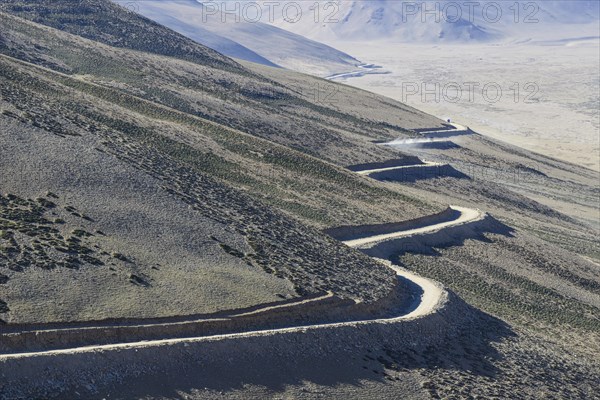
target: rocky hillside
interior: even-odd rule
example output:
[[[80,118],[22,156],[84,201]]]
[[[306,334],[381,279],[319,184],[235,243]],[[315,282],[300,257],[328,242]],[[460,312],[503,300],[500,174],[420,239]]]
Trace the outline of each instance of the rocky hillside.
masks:
[[[19,16],[23,18],[89,39],[115,47],[169,56],[196,63],[239,72],[244,70],[232,60],[175,32],[137,14],[129,11],[108,1],[88,0],[62,0],[58,1],[46,0],[39,1],[35,0],[3,0],[0,4],[0,10]]]
[[[304,138],[336,131],[325,146],[332,158],[342,162],[334,147],[358,154],[367,146],[353,137],[363,128],[370,135],[388,135],[399,128],[323,107],[302,95],[259,75],[204,48],[173,35],[174,48],[184,49],[173,57],[141,51],[139,42],[115,42],[109,35],[95,42],[92,28],[101,22],[121,27],[130,13],[118,7],[89,14],[84,7],[117,7],[101,2],[84,3],[76,10],[91,17],[60,16],[55,8],[48,14],[43,7],[58,7],[61,3],[2,3],[3,7],[29,18],[62,27],[62,31],[0,12],[0,56],[2,147],[2,258],[2,318],[6,323],[158,316],[213,312],[313,293],[332,292],[342,297],[371,302],[387,295],[396,282],[392,272],[359,253],[349,249],[309,226],[332,226],[347,221],[380,221],[402,214],[423,214],[442,207],[362,179],[328,161],[310,156],[324,150]],[[371,144],[372,153],[384,156],[386,151]],[[301,113],[315,116],[301,121]],[[247,286],[262,288],[248,293]]]

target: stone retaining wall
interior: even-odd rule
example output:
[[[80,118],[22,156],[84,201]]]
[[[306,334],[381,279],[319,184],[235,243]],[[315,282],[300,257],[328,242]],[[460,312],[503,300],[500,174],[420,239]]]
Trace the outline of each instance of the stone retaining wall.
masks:
[[[455,220],[460,216],[460,212],[449,207],[443,211],[436,214],[429,215],[414,219],[394,223],[370,225],[346,226],[337,227],[324,230],[323,232],[338,240],[343,241],[353,240],[373,236],[414,229],[449,221]],[[386,259],[389,257],[378,257]]]
[[[411,289],[406,282],[399,280],[394,290],[386,297],[374,303],[357,303],[350,299],[342,299],[335,296],[292,304],[286,307],[268,308],[266,310],[239,315],[220,316],[209,318],[172,322],[148,320],[143,324],[123,324],[119,325],[115,322],[103,325],[81,326],[46,329],[33,329],[7,333],[0,333],[0,354],[5,354],[51,350],[97,345],[177,338],[196,337],[295,326],[302,326],[312,324],[338,322],[351,320],[380,318],[400,312],[411,300]]]

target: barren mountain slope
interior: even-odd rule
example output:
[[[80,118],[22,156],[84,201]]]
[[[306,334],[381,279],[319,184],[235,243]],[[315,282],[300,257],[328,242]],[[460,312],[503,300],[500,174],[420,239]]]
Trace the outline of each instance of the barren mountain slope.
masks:
[[[502,329],[492,324],[477,331],[464,331],[464,340],[443,344],[438,353],[420,354],[430,361],[417,362],[429,382],[426,387],[430,395],[443,397],[460,396],[507,396],[506,388],[523,390],[522,398],[535,398],[538,392],[527,389],[536,386],[543,393],[553,393],[558,397],[586,398],[600,382],[600,371],[590,365],[597,364],[600,345],[600,290],[600,249],[598,241],[600,188],[597,172],[475,134],[455,136],[441,132],[424,143],[394,147],[399,154],[408,154],[442,167],[395,175],[401,182],[383,182],[390,190],[399,189],[404,193],[442,203],[478,208],[490,213],[497,222],[483,231],[476,229],[452,230],[427,237],[407,238],[394,243],[398,251],[390,260],[443,283],[480,310],[506,321],[516,335],[516,339],[501,339],[494,346],[500,357],[489,367],[480,365],[481,357],[496,357],[482,346],[481,338],[501,335]],[[399,355],[389,349],[375,356],[390,376],[412,366],[405,360],[416,356],[402,349]],[[298,74],[247,64],[249,68],[285,85],[301,78]],[[387,392],[391,396],[409,395],[409,388],[395,386]],[[357,93],[354,98],[346,98],[340,103],[349,108],[362,100]],[[536,367],[537,356],[554,366],[542,370]],[[467,373],[455,365],[472,362]],[[449,167],[458,172],[457,177],[447,176]],[[554,388],[553,380],[560,382],[561,389]],[[351,394],[352,390],[347,388],[337,393]],[[585,370],[590,371],[585,380],[580,374]],[[396,160],[387,166],[406,164]],[[578,367],[572,363],[575,358],[582,363]],[[569,376],[578,376],[577,380],[569,382]],[[442,355],[449,347],[452,354]],[[377,110],[364,110],[377,114]]]
[[[169,54],[165,48],[114,46],[84,16],[66,15],[64,28],[88,39],[0,12],[0,320],[10,323],[85,320],[119,317],[153,317],[211,312],[327,293],[372,304],[388,295],[397,280],[392,271],[317,230],[350,225],[354,231],[439,213],[452,203],[490,213],[483,221],[398,240],[389,259],[451,288],[447,306],[429,320],[417,320],[408,331],[405,325],[371,326],[187,345],[59,358],[45,370],[38,356],[13,365],[27,372],[39,367],[34,384],[25,375],[22,397],[231,398],[307,397],[358,398],[593,398],[600,383],[598,366],[600,285],[597,233],[592,226],[598,193],[596,175],[591,171],[474,135],[452,137],[415,147],[392,148],[373,143],[420,134],[407,129],[439,127],[442,121],[393,101],[363,91],[330,83],[293,72],[213,59],[202,47],[185,54]],[[423,160],[449,165],[462,173],[455,177],[431,174],[383,182],[344,168],[355,164],[424,165]],[[144,33],[149,24],[122,25],[119,7],[92,19],[107,18],[115,32]],[[61,27],[54,14],[42,14],[35,6],[27,17]],[[0,383],[0,397],[17,391],[12,384]],[[114,358],[117,362],[105,370],[96,366]],[[66,7],[73,2],[31,3]],[[174,48],[186,48],[178,35]]]
[[[140,16],[108,1],[100,0],[1,0],[0,9],[21,17],[112,46],[165,55],[201,64],[243,73],[239,65],[229,58],[146,18]]]
[[[67,317],[122,316],[211,311],[225,307],[222,297],[241,306],[252,302],[252,296],[243,295],[252,280],[270,282],[267,272],[289,279],[313,263],[314,269],[294,285],[298,294],[330,291],[328,268],[345,270],[336,281],[343,292],[349,288],[352,265],[373,277],[372,296],[360,288],[349,297],[377,299],[393,285],[392,274],[367,258],[232,188],[219,177],[232,174],[231,181],[260,186],[247,171],[235,169],[231,162],[210,151],[209,147],[188,145],[147,127],[144,117],[36,74],[37,67],[27,67],[2,57],[2,166],[4,263],[8,280],[3,286],[3,298],[13,312],[7,314],[7,321],[42,321],[55,315]],[[275,279],[258,298],[275,300],[275,292],[294,293],[290,284]],[[118,301],[119,296],[134,296],[130,290],[139,291],[133,298],[149,297],[147,302],[120,302],[116,305],[102,306],[103,302]],[[360,183],[366,190],[401,199],[398,193],[384,191]],[[163,310],[149,299],[162,296],[165,306]],[[108,294],[98,289],[96,279],[106,283]],[[81,302],[89,298],[89,309],[72,306]],[[44,313],[41,299],[54,300]],[[78,277],[82,283],[71,287],[67,282]],[[31,315],[18,305],[35,306]],[[43,290],[35,289],[37,278],[46,285]],[[125,290],[119,295],[110,294],[111,290]],[[49,273],[54,277],[52,286],[47,282]],[[319,274],[324,281],[313,286]],[[47,298],[50,292],[63,299]],[[194,139],[211,142],[207,136]],[[201,282],[200,290],[189,291]],[[329,255],[318,253],[321,246]],[[329,166],[332,173],[344,174]],[[256,278],[243,279],[245,273]],[[164,130],[179,128],[174,124]],[[228,289],[218,290],[225,283]],[[27,198],[39,198],[32,203]]]
[[[405,212],[409,216],[430,213],[440,207],[366,181],[343,169],[304,154],[207,121],[152,101],[153,84],[143,83],[144,93],[111,79],[116,74],[137,83],[144,82],[143,76],[131,76],[139,65],[146,65],[147,78],[163,74],[177,81],[158,67],[166,65],[184,75],[201,65],[109,47],[2,15],[2,101],[3,166],[2,183],[4,216],[3,257],[8,270],[3,273],[3,319],[8,322],[31,322],[202,313],[272,301],[285,297],[330,291],[341,296],[372,301],[386,295],[394,284],[393,274],[364,256],[282,214],[282,211],[317,226],[330,226],[349,221],[385,221]],[[66,65],[83,62],[99,76],[82,75]],[[245,297],[248,285],[266,288]],[[351,269],[367,272],[367,276],[352,277]],[[94,52],[106,57],[100,62],[94,62]],[[216,86],[221,78],[210,77]],[[265,271],[285,279],[276,280]],[[214,75],[226,73],[215,69]],[[75,279],[78,285],[66,284]]]
[[[153,1],[132,2],[115,0],[115,2],[131,9],[196,41],[231,57],[265,65],[279,66],[320,76],[326,76],[355,69],[361,62],[349,55],[323,44],[293,33],[288,30],[278,28],[263,21],[250,21],[245,18],[236,19],[231,13],[227,13],[223,4],[211,3],[203,4],[195,0]]]
[[[441,121],[427,114],[380,96],[369,96],[368,109],[380,109],[395,122],[373,118],[362,109],[344,109],[343,100],[357,91],[320,79],[308,78],[291,85],[283,86],[246,69],[221,68],[210,60],[194,64],[182,61],[192,57],[163,58],[145,57],[141,62],[139,52],[130,52],[113,48],[109,51],[99,45],[92,46],[78,38],[60,33],[46,34],[46,29],[28,24],[19,19],[3,19],[3,25],[17,43],[12,50],[28,48],[26,54],[10,54],[55,68],[104,85],[110,85],[140,97],[247,132],[344,165],[375,157],[386,158],[393,153],[374,145],[366,146],[360,137],[384,136],[389,138],[408,133],[406,127],[427,127],[440,125]],[[66,18],[66,23],[58,23],[54,13],[43,13],[45,9],[31,6],[29,13],[17,12],[39,22],[113,45],[98,31],[103,24],[90,22],[84,18],[84,24],[91,24],[95,28],[79,32],[78,19]],[[127,44],[129,48],[160,54],[169,54],[160,46],[137,46]],[[137,24],[126,24],[125,36],[139,37],[143,34]],[[110,3],[112,15],[135,15],[107,1],[97,0],[94,4]],[[68,9],[72,3],[64,0],[53,3]],[[48,42],[54,35],[58,35],[63,40]],[[0,10],[12,8],[0,1]],[[118,18],[110,25],[119,25],[122,18]],[[138,16],[140,25],[146,19]]]

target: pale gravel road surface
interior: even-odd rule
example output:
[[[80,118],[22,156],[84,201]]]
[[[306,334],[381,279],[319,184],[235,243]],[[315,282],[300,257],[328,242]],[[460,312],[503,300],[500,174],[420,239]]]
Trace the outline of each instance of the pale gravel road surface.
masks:
[[[451,129],[424,131],[419,131],[419,135],[423,136],[425,137],[396,139],[389,142],[381,143],[379,144],[383,146],[398,146],[416,144],[437,142],[440,141],[447,141],[450,137],[468,134],[472,133],[468,127],[454,123],[446,123],[452,127]]]
[[[375,169],[356,171],[355,172],[360,175],[368,175],[376,173],[389,171],[405,169],[419,167],[429,167],[442,166],[445,164],[434,162],[423,161],[422,160],[423,164],[415,164],[390,167]]]
[[[485,214],[478,210],[456,206],[450,206],[450,208],[459,212],[459,214],[457,218],[453,220],[425,226],[408,230],[394,232],[386,234],[377,235],[364,238],[351,240],[344,243],[351,247],[358,247],[369,244],[376,243],[399,238],[436,232],[448,227],[454,226],[483,219]]]

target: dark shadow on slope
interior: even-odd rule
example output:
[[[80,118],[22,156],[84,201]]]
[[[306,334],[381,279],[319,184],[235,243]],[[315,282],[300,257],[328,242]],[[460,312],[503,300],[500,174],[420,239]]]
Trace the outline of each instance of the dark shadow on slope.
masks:
[[[424,134],[423,137],[426,138],[438,140],[439,139],[444,139],[448,138],[468,135],[472,135],[474,131],[468,130],[464,130],[466,131],[440,131],[433,133]]]
[[[343,226],[327,229],[323,231],[325,233],[340,241],[345,241],[364,238],[376,235],[386,234],[401,231],[414,229],[436,224],[457,220],[461,215],[460,211],[448,207],[443,211],[435,214],[409,220],[384,224],[349,226]]]
[[[453,337],[446,337],[437,346],[428,346],[420,351],[415,351],[414,349],[390,346],[384,348],[384,354],[376,359],[387,369],[400,371],[404,369],[449,370],[461,370],[471,374],[493,378],[497,376],[498,370],[494,363],[504,357],[490,344],[499,342],[508,338],[515,338],[516,334],[506,322],[479,310],[463,302],[465,312],[470,316],[471,322],[461,328],[457,335]],[[456,301],[461,301],[458,296],[454,295]]]
[[[448,150],[453,149],[460,149],[461,146],[451,141],[447,141],[433,141],[424,143],[420,143],[412,145],[412,147],[422,149]]]
[[[356,172],[376,169],[397,167],[401,166],[416,165],[421,165],[423,164],[422,160],[415,156],[407,156],[403,158],[392,159],[379,162],[375,162],[359,164],[347,166],[346,168],[351,171]]]
[[[210,353],[188,351],[177,363],[165,358],[165,364],[148,368],[145,374],[130,377],[108,389],[99,387],[97,393],[84,395],[89,398],[109,398],[123,399],[162,396],[169,398],[180,398],[183,393],[222,394],[225,399],[227,395],[253,387],[261,387],[271,395],[284,392],[289,386],[301,387],[307,383],[333,388],[345,385],[359,388],[367,382],[389,383],[400,378],[392,377],[398,373],[424,369],[426,373],[445,370],[450,374],[455,371],[493,378],[500,374],[496,363],[504,357],[494,348],[494,343],[517,336],[507,324],[466,304],[451,292],[454,311],[432,322],[454,324],[446,336],[443,332],[437,337],[424,344],[419,343],[419,335],[428,336],[429,332],[399,330],[397,326],[375,326],[363,329],[341,329],[326,334],[311,332],[290,334],[285,337],[272,337],[252,338],[245,342],[227,341],[213,344]]]
[[[63,357],[42,357],[33,363],[27,363],[28,373],[39,377],[40,382],[55,378],[67,391],[60,394],[61,398],[107,398],[126,399],[154,397],[178,398],[187,393],[214,395],[238,395],[249,386],[262,388],[271,394],[282,393],[290,386],[301,387],[307,383],[333,388],[343,385],[361,387],[366,382],[389,383],[398,372],[423,371],[437,374],[441,368],[451,375],[453,371],[494,378],[499,374],[497,363],[502,357],[493,344],[516,335],[507,324],[467,304],[450,291],[446,307],[431,315],[416,321],[387,324],[375,324],[300,331],[268,336],[248,337],[198,343],[182,343],[149,348],[123,349],[118,352],[76,354]],[[402,279],[412,294],[402,302],[405,313],[414,310],[423,291],[412,282]],[[496,231],[507,229],[510,235],[510,228],[498,225]],[[99,370],[111,372],[99,375]],[[18,369],[26,368],[16,363]]]
[[[475,240],[487,243],[493,242],[485,234],[495,234],[513,238],[515,230],[487,214],[483,220],[446,228],[437,232],[414,236],[395,239],[376,244],[369,248],[361,249],[362,252],[373,257],[388,259],[395,263],[397,263],[399,257],[406,253],[411,253],[437,256],[441,255],[438,250],[456,246],[463,246],[466,240]]]
[[[250,387],[259,387],[271,394],[282,393],[290,386],[301,387],[307,383],[333,388],[343,385],[361,387],[366,382],[389,383],[398,372],[423,371],[434,374],[442,370],[452,376],[452,370],[493,379],[499,374],[498,363],[503,358],[493,344],[517,336],[508,324],[467,304],[451,291],[445,307],[433,314],[418,321],[309,330],[266,336],[239,338],[200,343],[178,344],[158,347],[123,350],[109,358],[123,360],[118,364],[109,364],[113,375],[97,380],[92,369],[89,373],[96,381],[90,390],[79,382],[76,389],[86,398],[140,398],[158,396],[178,399],[183,393],[228,394],[236,395]],[[467,224],[459,231],[437,239],[436,247],[455,245],[467,239],[486,240],[485,232],[511,236],[514,230],[489,216],[478,227]],[[102,366],[109,354],[87,353],[71,357],[73,365]],[[422,242],[389,254],[397,255],[407,251],[435,254],[436,250]],[[421,293],[415,291],[404,303],[406,310],[414,309]],[[66,392],[66,397],[75,392]]]
[[[448,164],[427,164],[417,157],[407,157],[400,159],[392,159],[380,162],[367,163],[348,166],[349,170],[355,172],[361,172],[374,179],[382,181],[401,182],[414,182],[421,180],[443,177],[452,177],[460,179],[470,179],[470,177],[452,166]]]
[[[403,142],[399,142],[392,145],[389,144],[389,140],[373,140],[372,143],[382,145],[386,145],[393,148],[397,150],[424,149],[435,149],[440,150],[459,149],[463,147],[455,143],[450,140],[446,140],[433,138],[420,138],[414,139],[406,138]]]
[[[470,179],[469,176],[457,170],[450,165],[446,164],[442,165],[434,165],[409,167],[372,173],[368,176],[379,181],[398,182],[406,182],[413,183],[420,180],[425,180],[446,177],[450,177],[460,179]]]
[[[402,276],[398,276],[399,283],[402,288],[408,293],[403,300],[402,304],[399,304],[397,310],[396,315],[405,315],[409,314],[418,308],[419,304],[421,303],[421,299],[424,293],[423,288],[412,281]]]
[[[67,324],[46,324],[12,325],[0,328],[0,355],[76,348],[86,346],[94,346],[131,343],[154,340],[208,337],[216,335],[231,334],[287,328],[301,328],[314,325],[339,323],[351,321],[372,321],[378,319],[394,318],[409,314],[419,306],[423,291],[422,287],[411,280],[398,276],[398,283],[389,295],[373,303],[357,302],[351,299],[342,299],[336,296],[330,297],[322,297],[325,293],[309,297],[259,305],[243,309],[225,311],[211,314],[129,320],[125,319]],[[0,299],[0,313],[10,311],[6,305]]]

